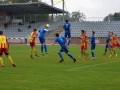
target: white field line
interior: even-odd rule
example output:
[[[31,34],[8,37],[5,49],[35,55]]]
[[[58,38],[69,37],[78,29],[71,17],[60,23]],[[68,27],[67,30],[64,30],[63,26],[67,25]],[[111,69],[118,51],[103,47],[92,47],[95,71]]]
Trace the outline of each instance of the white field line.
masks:
[[[87,68],[91,67],[98,66],[111,63],[115,62],[119,62],[120,60],[116,60],[118,61],[114,61],[102,63],[91,65],[81,67],[70,69],[66,70],[69,71],[79,71],[81,69]]]

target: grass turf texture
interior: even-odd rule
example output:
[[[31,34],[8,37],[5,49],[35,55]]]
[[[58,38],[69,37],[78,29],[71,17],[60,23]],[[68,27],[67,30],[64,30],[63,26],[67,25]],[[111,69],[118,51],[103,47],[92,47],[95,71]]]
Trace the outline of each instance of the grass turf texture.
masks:
[[[26,45],[11,45],[10,48],[10,54],[12,57],[17,66],[17,67],[14,68],[6,58],[7,57],[3,56],[4,60],[5,66],[4,68],[0,67],[0,90],[120,90],[120,60],[120,49],[115,49],[118,53],[118,57],[117,58],[113,57],[109,58],[109,54],[105,56],[102,55],[104,51],[104,47],[102,46],[97,46],[95,51],[96,59],[97,60],[91,60],[91,55],[90,50],[88,50],[89,54],[90,54],[87,60],[83,62],[82,58],[79,58],[80,53],[79,48],[79,46],[71,46],[69,50],[71,54],[75,56],[77,60],[76,64],[66,55],[63,52],[63,56],[65,60],[63,63],[58,63],[60,59],[59,58],[57,54],[58,50],[59,50],[60,46],[48,46],[48,49],[50,53],[44,56],[41,55],[40,50],[40,46],[37,46],[37,50],[40,55],[40,58],[36,57],[33,59],[30,58],[30,53],[29,55],[30,49],[29,51],[30,47]]]

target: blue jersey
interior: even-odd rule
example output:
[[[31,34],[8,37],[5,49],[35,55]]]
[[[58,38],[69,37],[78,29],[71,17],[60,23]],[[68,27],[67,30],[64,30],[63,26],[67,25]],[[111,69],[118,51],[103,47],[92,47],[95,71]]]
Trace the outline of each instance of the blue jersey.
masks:
[[[94,34],[91,38],[91,44],[95,44],[95,37]]]
[[[65,47],[66,45],[65,46],[66,42],[66,39],[63,37],[58,37],[55,39],[56,40],[54,41],[59,43],[61,47]]]
[[[42,28],[38,31],[39,37],[44,37],[44,36],[46,32],[47,31],[49,31],[45,28]]]
[[[65,23],[67,24],[64,24],[63,28],[65,31],[66,32],[70,32],[71,24],[69,23]]]
[[[106,42],[109,43],[110,41],[110,36],[109,34],[106,38]]]

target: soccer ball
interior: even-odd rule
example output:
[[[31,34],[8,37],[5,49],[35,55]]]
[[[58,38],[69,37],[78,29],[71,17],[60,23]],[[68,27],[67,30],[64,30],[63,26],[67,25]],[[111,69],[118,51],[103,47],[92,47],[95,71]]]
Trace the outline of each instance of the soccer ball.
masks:
[[[48,24],[46,24],[46,27],[49,28],[51,26]]]

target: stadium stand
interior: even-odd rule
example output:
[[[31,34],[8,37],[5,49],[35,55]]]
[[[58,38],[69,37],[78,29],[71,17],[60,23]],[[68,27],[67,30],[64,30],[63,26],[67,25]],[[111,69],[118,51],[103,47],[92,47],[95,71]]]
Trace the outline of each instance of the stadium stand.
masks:
[[[100,37],[106,37],[108,31],[112,31],[118,35],[120,38],[120,21],[105,22],[101,21],[97,22],[86,21],[88,22],[70,22],[72,26],[72,30],[71,34],[72,32],[72,37],[80,37],[80,30],[86,30],[89,38],[91,35],[91,31],[95,31],[96,33],[96,37],[100,38],[98,37],[102,38]],[[64,36],[64,31],[60,33],[60,36]]]
[[[17,23],[18,24],[14,23],[10,24],[6,29],[4,26],[0,26],[0,29],[4,31],[4,34],[8,37],[20,37],[18,38],[23,37],[28,37],[30,33],[34,28],[38,28],[39,29],[47,23],[49,23],[51,25],[51,29],[50,27],[51,31],[45,34],[47,35],[46,36],[50,34],[50,32],[52,32],[53,29],[54,31],[56,27],[57,28],[60,24],[60,22],[51,23],[49,22],[37,22],[33,24],[31,24],[27,22],[25,23],[23,24],[25,25],[20,25]],[[28,28],[29,24],[31,27],[32,28]]]

